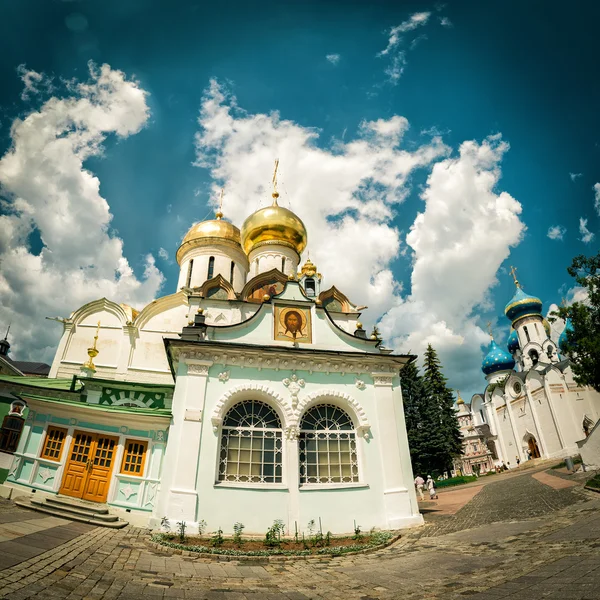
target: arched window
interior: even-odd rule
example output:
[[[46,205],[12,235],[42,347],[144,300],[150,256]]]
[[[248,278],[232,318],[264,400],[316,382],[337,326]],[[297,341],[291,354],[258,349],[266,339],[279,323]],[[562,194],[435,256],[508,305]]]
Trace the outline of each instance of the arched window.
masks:
[[[281,272],[284,273],[285,273],[285,257],[282,257],[281,261]]]
[[[314,297],[316,292],[315,285],[315,280],[311,278],[306,278],[304,283],[305,289],[307,296],[312,297]]]
[[[356,435],[353,423],[349,415],[343,410],[336,406],[328,404],[319,404],[309,409],[303,417],[300,426],[299,448],[300,464],[300,484],[340,483],[359,482],[358,463],[356,444]]]
[[[23,428],[24,424],[24,420],[21,416],[13,415],[5,415],[0,431],[0,450],[11,453],[16,451]]]
[[[226,414],[223,423],[221,439],[219,469],[219,482],[282,483],[282,427],[281,422],[275,410],[265,403],[257,400],[247,400],[234,405]]]
[[[191,259],[188,264],[188,269],[186,283],[186,287],[190,287],[191,283],[192,274],[193,268],[193,263],[194,261],[195,260]]]
[[[523,326],[525,327],[523,328],[525,333],[527,342],[531,341],[530,340],[529,332],[528,331],[527,326]]]
[[[529,353],[529,355],[532,361],[533,365],[535,365],[537,364],[539,360],[539,356],[536,350],[532,349]]]
[[[212,255],[209,259],[208,266],[207,278],[208,280],[212,279],[214,274],[214,269],[215,259]]]
[[[235,265],[234,261],[231,261],[230,272],[230,282],[233,286],[234,276],[234,271]]]

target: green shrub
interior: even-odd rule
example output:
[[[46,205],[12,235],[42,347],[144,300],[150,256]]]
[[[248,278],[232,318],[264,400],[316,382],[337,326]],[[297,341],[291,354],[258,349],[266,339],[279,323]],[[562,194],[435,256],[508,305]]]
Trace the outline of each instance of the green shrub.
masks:
[[[587,481],[586,486],[588,486],[596,489],[600,489],[600,473],[598,474],[597,474],[591,479]]]
[[[444,480],[435,481],[435,487],[438,488],[449,487],[469,483],[477,480],[477,476],[471,475],[473,476],[460,476],[451,478]]]
[[[7,478],[9,471],[8,469],[0,469],[0,484],[5,482]]]

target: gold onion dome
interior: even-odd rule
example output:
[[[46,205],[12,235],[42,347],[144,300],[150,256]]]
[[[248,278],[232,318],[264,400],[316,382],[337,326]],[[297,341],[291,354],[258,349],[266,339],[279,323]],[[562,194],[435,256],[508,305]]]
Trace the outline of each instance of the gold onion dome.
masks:
[[[273,193],[274,200],[272,205],[261,209],[250,215],[245,221],[242,226],[241,232],[242,246],[247,255],[253,250],[260,246],[270,244],[278,244],[291,247],[300,255],[307,246],[307,234],[305,226],[301,219],[293,212],[278,205],[277,201],[278,193]]]
[[[223,215],[220,209],[216,214],[216,219],[199,222],[192,226],[183,239],[176,256],[178,264],[181,264],[181,259],[185,253],[191,249],[204,245],[216,243],[222,243],[240,248],[241,244],[240,230],[236,226],[229,222],[222,219]]]

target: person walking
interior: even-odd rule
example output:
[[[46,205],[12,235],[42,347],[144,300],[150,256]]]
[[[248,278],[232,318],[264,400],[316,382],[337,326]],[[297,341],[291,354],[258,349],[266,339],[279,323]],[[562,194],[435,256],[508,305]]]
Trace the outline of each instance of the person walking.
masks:
[[[428,476],[426,484],[429,491],[430,499],[431,500],[436,499],[438,498],[434,482],[430,474]]]
[[[425,480],[419,475],[415,478],[414,483],[416,490],[419,495],[421,502],[425,499],[423,491],[425,483]]]

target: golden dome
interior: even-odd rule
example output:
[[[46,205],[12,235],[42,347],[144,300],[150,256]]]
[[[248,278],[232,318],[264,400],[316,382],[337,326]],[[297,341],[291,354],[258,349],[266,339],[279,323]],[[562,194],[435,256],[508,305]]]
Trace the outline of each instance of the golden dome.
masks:
[[[259,210],[249,216],[242,226],[241,235],[243,248],[247,255],[255,248],[264,244],[279,244],[291,247],[300,255],[307,245],[307,233],[304,224],[300,218],[291,211],[278,205],[277,198],[278,194],[273,193],[274,200],[273,205]]]
[[[240,231],[236,226],[229,222],[222,219],[223,213],[219,210],[216,214],[216,219],[199,222],[193,225],[183,239],[176,256],[178,264],[180,264],[182,256],[189,250],[206,244],[223,243],[230,246],[234,246],[240,249],[241,245]]]

